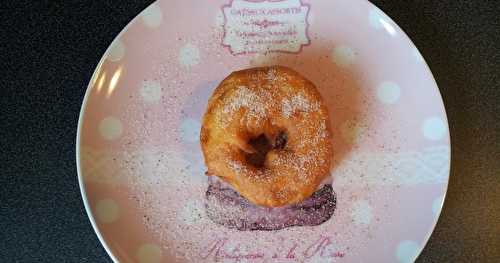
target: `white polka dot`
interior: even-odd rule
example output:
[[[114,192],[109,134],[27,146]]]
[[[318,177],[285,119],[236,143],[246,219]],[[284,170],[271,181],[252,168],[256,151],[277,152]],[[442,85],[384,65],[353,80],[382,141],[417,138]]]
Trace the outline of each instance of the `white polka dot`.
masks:
[[[446,134],[447,128],[444,122],[441,118],[437,117],[432,117],[425,120],[422,126],[422,130],[424,137],[430,140],[434,140],[435,141],[443,139]]]
[[[400,88],[396,83],[392,82],[382,82],[377,88],[377,97],[382,103],[387,104],[392,104],[396,103],[399,99],[401,94]]]
[[[125,47],[121,40],[117,39],[111,44],[111,47],[108,53],[107,58],[108,59],[111,61],[116,62],[122,59],[125,53]]]
[[[114,140],[120,137],[123,131],[123,128],[122,124],[120,120],[114,117],[110,116],[105,118],[100,122],[99,127],[99,132],[102,137],[107,140]]]
[[[439,198],[435,198],[432,204],[432,211],[435,216],[437,216],[441,210],[443,202],[443,197],[437,197]]]
[[[118,204],[113,200],[111,199],[104,199],[98,201],[95,208],[96,215],[98,220],[103,223],[111,223],[116,221],[119,217],[120,213]]]
[[[372,27],[378,30],[381,29],[385,29],[391,36],[395,36],[396,34],[396,30],[395,28],[390,21],[390,19],[381,11],[377,9],[371,9],[369,13],[369,22]]]
[[[181,213],[179,213],[179,217],[178,219],[179,221],[188,225],[193,225],[202,222],[203,217],[204,213],[204,209],[203,205],[200,201],[194,200],[190,201],[183,206]]]
[[[215,20],[215,24],[216,28],[218,28],[222,29],[224,25],[225,21],[225,18],[223,12],[220,10],[219,10],[216,15]]]
[[[347,46],[339,46],[334,48],[332,56],[333,60],[334,63],[341,67],[346,67],[351,65],[355,62],[356,56],[356,54],[353,49]]]
[[[144,24],[148,27],[153,28],[157,27],[161,25],[163,16],[160,7],[155,3],[148,7],[141,13],[141,17]]]
[[[360,200],[356,202],[353,205],[351,213],[352,218],[355,224],[360,225],[366,225],[370,224],[373,216],[373,212],[371,207],[368,202],[368,201],[364,200]]]
[[[353,143],[361,138],[365,133],[366,129],[359,124],[358,122],[350,120],[347,121],[346,121],[340,126],[340,130],[342,137],[345,141],[349,143]]]
[[[196,120],[191,118],[187,118],[182,122],[181,127],[181,137],[183,141],[188,142],[195,142],[199,141],[200,132],[201,126],[200,122]]]
[[[179,60],[180,64],[186,68],[189,68],[200,63],[200,52],[198,48],[192,44],[188,43],[181,48],[179,55]]]
[[[142,85],[140,89],[140,93],[144,101],[148,103],[152,103],[160,101],[162,92],[160,83],[156,81],[148,80],[142,82]]]
[[[402,241],[397,247],[396,256],[399,262],[404,263],[410,263],[414,262],[414,261],[418,255],[419,250],[420,246],[415,241],[411,241],[407,240],[406,241]]]
[[[162,253],[160,247],[156,245],[152,244],[143,244],[137,251],[136,256],[139,263],[157,263],[161,262],[161,255]]]

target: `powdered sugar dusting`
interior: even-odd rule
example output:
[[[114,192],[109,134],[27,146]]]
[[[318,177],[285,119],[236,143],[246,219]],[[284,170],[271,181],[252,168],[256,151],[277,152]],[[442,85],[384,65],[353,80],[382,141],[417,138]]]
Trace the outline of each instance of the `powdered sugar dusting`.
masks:
[[[360,50],[369,50],[369,43],[359,42],[356,34],[346,34],[340,40],[331,25],[357,26],[352,21],[365,21],[371,5],[336,8],[337,1],[304,1],[312,7],[308,20],[312,44],[298,54],[276,53],[233,55],[221,45],[222,30],[197,30],[174,14],[190,14],[193,19],[210,26],[216,13],[223,6],[205,2],[205,8],[193,9],[188,1],[164,1],[160,3],[164,15],[177,26],[167,26],[153,30],[141,30],[141,24],[134,23],[124,31],[121,38],[127,48],[127,55],[119,62],[127,67],[119,86],[108,100],[102,97],[106,84],[99,94],[95,87],[90,90],[80,128],[80,173],[86,195],[91,205],[93,200],[108,196],[119,202],[124,214],[116,223],[98,226],[102,236],[113,241],[107,244],[119,261],[135,260],[136,251],[143,244],[156,244],[162,249],[161,262],[356,262],[368,257],[377,262],[396,261],[395,252],[400,240],[411,240],[422,246],[425,242],[425,235],[434,225],[437,216],[429,212],[422,215],[420,206],[427,212],[434,198],[445,194],[449,172],[449,139],[425,142],[418,125],[425,118],[417,103],[404,103],[392,108],[380,108],[372,89],[362,89],[373,85],[388,69],[396,79],[408,75],[404,67],[394,68],[392,61],[380,61],[380,68],[370,68],[374,59],[381,59],[383,54],[360,54],[355,67],[339,68],[331,63],[332,45],[357,45]],[[209,93],[229,71],[247,66],[252,57],[257,58],[249,65],[256,66],[281,64],[296,68],[320,87],[332,115],[333,141],[335,147],[334,188],[338,194],[339,208],[332,219],[321,226],[293,228],[270,232],[243,232],[228,230],[205,220],[204,213],[197,213],[207,190],[202,160],[192,161],[188,155],[197,151],[198,144],[180,140],[180,124],[188,117],[200,121]],[[413,74],[420,79],[417,86],[408,84],[407,90],[412,91],[414,101],[431,101],[424,113],[447,120],[434,81],[425,64],[421,67],[415,66]],[[119,140],[103,144],[95,134],[96,121],[104,114],[119,117],[123,124],[123,133]],[[373,213],[369,230],[364,224],[355,227],[349,208],[358,200],[369,200]],[[197,47],[204,58],[190,70],[178,66],[179,49],[188,43]],[[154,103],[146,103],[138,90],[143,80],[157,80],[162,90]],[[342,139],[342,122],[363,120],[361,134],[357,127],[349,130],[358,140]],[[95,73],[105,85],[112,75],[103,76],[103,72],[113,72],[118,64],[107,61]],[[412,43],[404,39],[395,46],[398,53],[411,54]],[[331,19],[318,19],[322,10],[331,10]],[[337,252],[345,252],[346,258],[323,258]],[[388,145],[399,152],[385,152],[381,147]],[[252,1],[252,5],[267,5],[269,1]],[[168,254],[178,253],[183,259],[176,260]],[[377,42],[395,42],[382,36]],[[129,151],[127,158],[119,159],[123,151]],[[445,149],[425,149],[430,146],[443,146]],[[266,72],[268,78],[274,82],[273,75]],[[401,56],[396,59],[408,60],[408,56]],[[139,222],[136,218],[144,218],[144,225]],[[269,25],[268,30],[281,26]],[[158,145],[161,150],[150,151]],[[422,220],[404,220],[417,217]],[[313,23],[310,16],[317,16]]]
[[[327,229],[331,225],[330,221],[314,228],[304,227],[298,230],[293,228],[283,229],[280,235],[271,233],[241,232],[227,229],[212,222],[205,213],[207,182],[198,178],[207,178],[199,171],[205,171],[204,167],[194,167],[194,162],[187,161],[179,152],[155,148],[151,150],[125,153],[122,159],[124,164],[119,168],[126,171],[126,184],[130,186],[133,193],[130,197],[143,214],[143,223],[149,231],[155,235],[166,251],[171,251],[183,261],[192,262],[246,262],[263,262],[274,257],[274,253],[285,258],[284,251],[274,251],[258,252],[259,248],[263,246],[273,247],[285,237],[290,242],[283,245],[291,247],[282,250],[287,250],[301,244],[302,255],[295,256],[301,261],[306,261],[302,253],[313,251],[314,243],[319,237],[313,235],[320,228]],[[232,124],[232,117],[244,113],[246,121],[253,123],[261,123],[271,121],[270,112],[282,113],[281,119],[299,114],[304,116],[320,109],[320,102],[313,102],[310,93],[301,93],[290,95],[287,103],[272,98],[288,95],[287,87],[277,86],[291,76],[276,73],[273,69],[260,72],[248,77],[258,81],[245,85],[241,85],[235,88],[220,109],[221,116],[228,117],[218,119],[227,125]],[[284,176],[291,171],[296,173],[303,182],[310,183],[314,179],[312,170],[325,162],[320,157],[325,153],[317,147],[298,155],[290,152],[293,156],[279,154],[275,162],[281,162],[286,170],[276,170],[266,169],[258,170],[259,178],[271,181],[277,172]],[[325,122],[320,125],[315,124],[319,129],[309,130],[310,138],[304,140],[309,146],[322,141],[328,133]],[[227,165],[238,174],[252,170],[236,160],[228,160]],[[307,118],[301,118],[302,122],[297,126],[309,127],[311,121]],[[235,215],[242,212],[240,208],[231,208],[227,213]],[[164,115],[154,116],[155,124]],[[172,110],[167,110],[165,115],[176,115]],[[178,100],[182,94],[178,93],[172,98]],[[171,141],[184,143],[177,138],[171,138]],[[162,97],[164,105],[170,97]],[[269,81],[265,84],[258,84],[264,79]],[[297,87],[289,87],[290,91]],[[312,237],[304,239],[304,235]],[[283,191],[283,197],[288,194]],[[151,120],[150,114],[147,121]]]
[[[245,168],[242,163],[238,162],[239,161],[229,160],[228,162],[229,166],[233,169],[234,172],[239,173],[243,172],[245,169]]]
[[[291,99],[285,98],[282,101],[282,112],[284,117],[289,118],[297,111],[300,111],[306,113],[317,111],[320,107],[320,104],[317,102],[313,103],[301,94],[296,94],[298,95],[294,95]]]
[[[320,123],[319,129],[317,129],[315,134],[311,142],[312,145],[316,145],[320,143],[320,142],[328,137],[327,127],[325,119],[324,121],[323,119]]]
[[[174,250],[178,257],[188,258],[194,254],[182,249],[173,249],[169,246],[171,240],[175,240],[184,247],[190,248],[189,239],[184,233],[188,230],[193,229],[201,234],[203,226],[209,221],[204,212],[204,192],[206,188],[206,180],[200,180],[199,177],[205,177],[205,175],[198,173],[199,169],[177,152],[168,151],[157,149],[124,152],[119,159],[123,170],[124,179],[134,194],[129,197],[143,213],[143,223],[147,229],[155,234],[167,250]]]
[[[275,165],[279,167],[283,167],[285,169],[270,171],[266,171],[268,172],[267,177],[276,176],[273,174],[270,172],[285,173],[289,173],[288,169],[292,169],[294,172],[302,182],[310,182],[314,178],[313,174],[312,167],[317,167],[319,163],[323,164],[324,160],[318,158],[319,153],[316,149],[312,149],[306,153],[298,155],[299,154],[293,153],[283,154],[279,155],[273,160]]]
[[[293,112],[293,109],[289,99],[284,99],[282,105],[282,109],[283,115],[287,118],[289,118]]]
[[[190,200],[190,201],[186,203],[183,209],[179,214],[178,212],[178,217],[179,223],[183,223],[190,226],[195,225],[201,222],[202,222],[206,223],[205,210],[203,202],[199,200]]]
[[[239,86],[235,92],[235,96],[233,96],[231,100],[223,107],[223,113],[230,115],[230,116],[242,108],[244,108],[248,110],[247,114],[252,117],[257,119],[261,119],[265,118],[266,114],[266,107],[260,96],[258,96],[255,92],[244,86]]]
[[[343,162],[337,165],[334,172],[335,182],[336,186],[362,185],[377,186],[396,186],[401,185],[414,186],[420,184],[435,184],[447,181],[450,148],[443,145],[426,148],[421,152],[407,152],[403,153],[381,152],[374,153],[357,151],[350,156],[349,160]],[[367,175],[365,171],[371,171]]]
[[[270,68],[267,72],[267,74],[266,79],[270,81],[275,81],[277,77],[276,73],[277,73],[276,69],[274,68]]]

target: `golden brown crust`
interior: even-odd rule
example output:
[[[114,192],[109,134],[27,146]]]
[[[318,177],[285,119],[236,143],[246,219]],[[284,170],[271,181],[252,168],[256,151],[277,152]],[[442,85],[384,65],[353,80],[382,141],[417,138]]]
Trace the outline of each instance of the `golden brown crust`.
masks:
[[[203,118],[200,140],[209,175],[216,175],[233,186],[240,194],[255,204],[270,207],[274,207],[301,202],[315,191],[322,180],[329,176],[332,153],[331,135],[327,109],[319,93],[312,83],[291,69],[279,66],[250,69],[234,72],[221,82],[209,100],[207,110]],[[287,141],[284,148],[272,149],[267,153],[263,166],[259,168],[247,162],[247,156],[257,151],[248,141],[263,134],[272,143],[281,133],[286,133]]]

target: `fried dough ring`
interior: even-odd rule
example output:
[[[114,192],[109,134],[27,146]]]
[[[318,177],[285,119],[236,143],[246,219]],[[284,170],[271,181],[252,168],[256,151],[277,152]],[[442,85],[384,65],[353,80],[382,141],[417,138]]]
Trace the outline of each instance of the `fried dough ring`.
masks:
[[[207,110],[204,116],[200,136],[201,145],[208,170],[206,174],[217,176],[234,187],[241,195],[257,205],[273,207],[299,203],[310,196],[316,191],[322,180],[329,176],[332,156],[331,134],[327,109],[319,93],[313,84],[298,73],[286,67],[274,66],[250,69],[234,72],[221,82],[209,100]]]

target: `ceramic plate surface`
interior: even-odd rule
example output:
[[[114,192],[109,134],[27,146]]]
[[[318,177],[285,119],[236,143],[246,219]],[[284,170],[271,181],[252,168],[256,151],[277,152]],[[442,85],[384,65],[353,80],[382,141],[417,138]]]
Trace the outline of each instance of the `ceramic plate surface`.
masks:
[[[424,247],[439,217],[448,183],[450,159],[450,144],[447,120],[438,88],[428,67],[417,49],[396,23],[370,3],[362,0],[303,1],[295,0],[270,1],[226,0],[201,1],[165,0],[149,6],[121,32],[104,55],[89,85],[82,108],[77,139],[77,158],[80,184],[85,205],[91,221],[104,247],[115,261],[148,263],[163,262],[412,262]],[[200,121],[212,91],[232,71],[264,65],[283,65],[295,69],[317,86],[329,107],[334,145],[333,187],[338,201],[335,213],[329,220],[318,226],[292,227],[276,231],[237,231],[213,223],[204,212],[207,181],[199,140]]]

